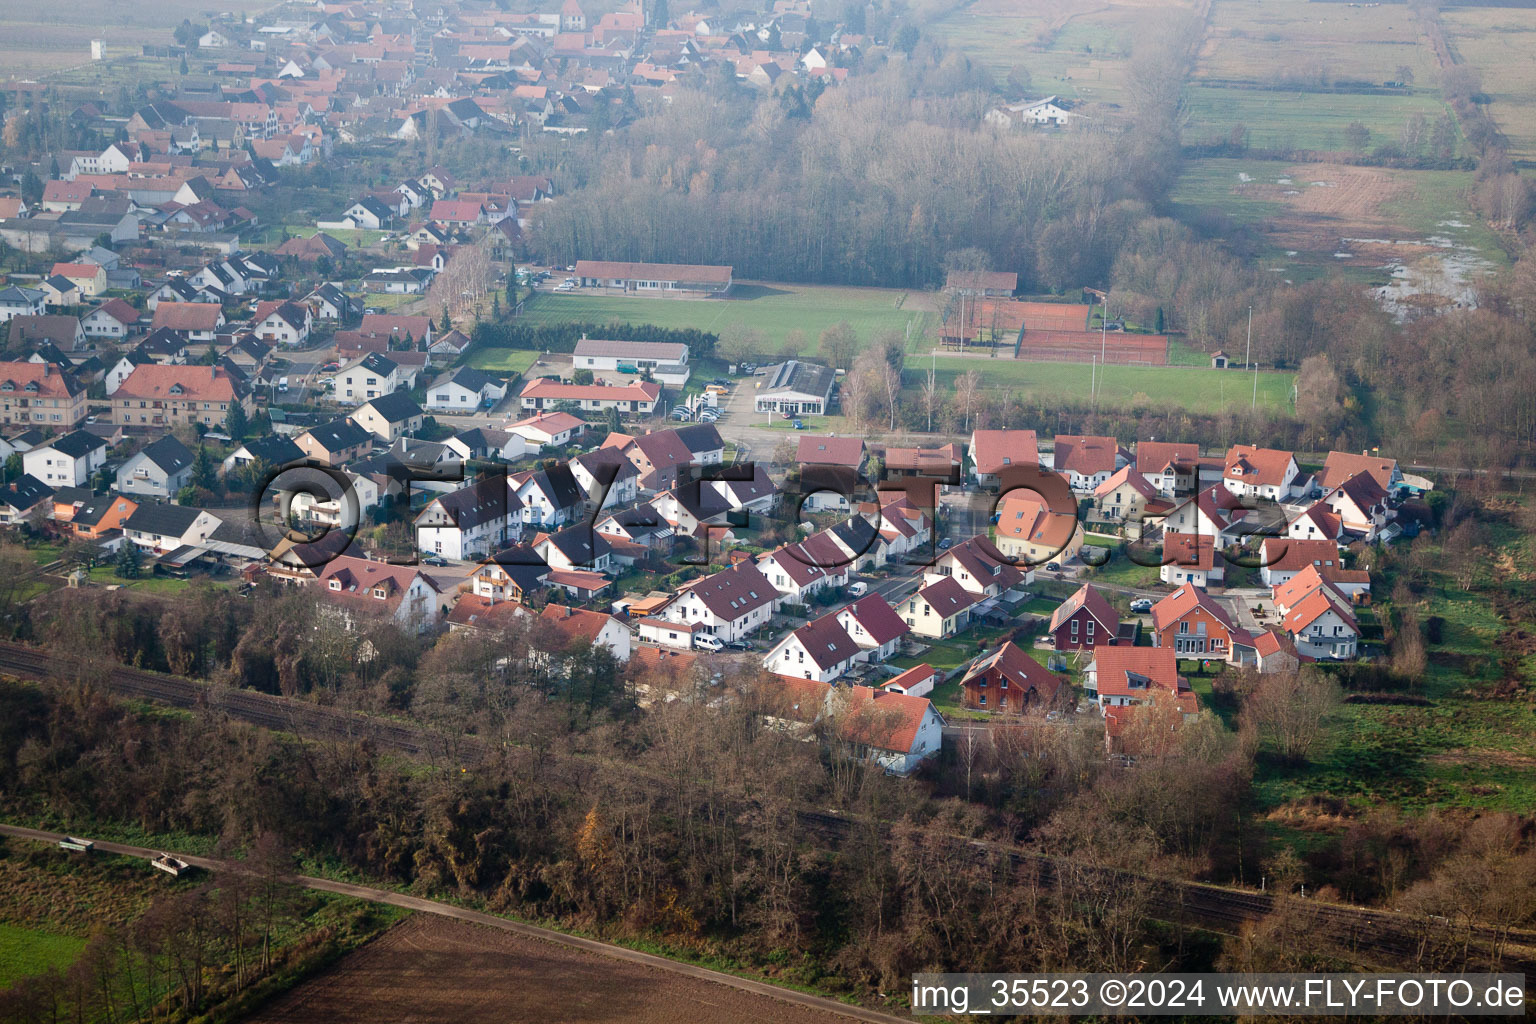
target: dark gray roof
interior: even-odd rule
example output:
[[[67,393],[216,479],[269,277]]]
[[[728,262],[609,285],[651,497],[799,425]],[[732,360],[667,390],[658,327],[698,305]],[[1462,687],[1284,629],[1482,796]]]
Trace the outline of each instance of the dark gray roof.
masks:
[[[400,423],[423,415],[423,411],[406,393],[395,392],[371,400],[365,404],[390,423]]]
[[[275,434],[245,442],[243,447],[251,457],[276,466],[303,460],[305,455],[302,449],[289,437]]]
[[[819,396],[825,399],[830,396],[831,388],[835,378],[835,371],[831,367],[791,360],[770,368],[764,385],[758,393],[758,397],[784,391]]]
[[[124,522],[124,529],[169,536],[179,536],[185,533],[203,511],[194,507],[151,503],[142,505]]]
[[[166,435],[146,446],[139,453],[147,458],[168,475],[174,474],[193,463],[194,455],[184,444],[173,435]]]
[[[53,440],[46,446],[75,459],[81,458],[98,449],[106,447],[106,441],[101,438],[82,430],[77,430]]]
[[[332,452],[370,442],[373,436],[370,432],[349,419],[342,418],[310,428],[308,432],[322,448]]]
[[[498,474],[487,474],[471,485],[452,492],[433,502],[461,530],[473,528],[489,521],[504,518],[511,512],[521,508],[522,504],[508,485],[505,477]]]
[[[54,491],[46,485],[29,474],[23,474],[4,488],[0,488],[0,503],[22,511],[30,509],[53,495]]]

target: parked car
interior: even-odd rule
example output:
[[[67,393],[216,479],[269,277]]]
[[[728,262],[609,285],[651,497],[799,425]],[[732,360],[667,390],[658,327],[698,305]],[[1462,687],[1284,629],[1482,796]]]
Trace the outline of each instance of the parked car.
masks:
[[[481,403],[480,408],[485,411],[489,411],[495,406],[497,399],[493,397],[486,397]]]
[[[1049,562],[1046,566],[1046,570],[1060,573],[1062,568],[1059,562]]]
[[[1134,599],[1130,603],[1130,610],[1133,612],[1146,612],[1150,611],[1153,605],[1153,601],[1149,598],[1142,597]]]
[[[728,378],[715,378],[707,383],[728,388],[733,382]]]
[[[319,372],[322,373],[334,372],[339,371],[340,367],[339,363],[335,361],[331,361],[326,363],[319,367]]]
[[[449,564],[447,560],[437,555],[429,555],[422,559],[423,564],[433,567],[447,567]]]
[[[676,408],[671,414],[671,418],[680,421],[689,421],[693,419],[692,415],[687,409],[681,408]]]
[[[714,422],[720,418],[720,413],[712,409],[704,409],[699,415],[700,419],[710,422]]]
[[[725,643],[724,647],[729,650],[744,651],[751,651],[754,649],[752,644],[744,640],[736,640]]]
[[[866,581],[857,581],[849,585],[847,593],[853,597],[863,597],[868,591],[869,587]]]
[[[940,550],[947,550],[952,546],[953,542],[952,538],[945,537],[941,540],[939,546]]]
[[[711,633],[696,633],[693,637],[693,647],[714,652],[719,652],[725,649],[725,643]]]
[[[792,424],[793,428],[798,431],[806,429],[802,421],[798,419],[795,419]]]

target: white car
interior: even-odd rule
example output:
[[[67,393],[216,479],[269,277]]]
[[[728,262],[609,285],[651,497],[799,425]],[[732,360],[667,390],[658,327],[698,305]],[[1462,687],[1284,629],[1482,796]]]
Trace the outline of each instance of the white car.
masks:
[[[693,637],[693,647],[718,653],[724,649],[725,643],[711,633],[696,633]]]

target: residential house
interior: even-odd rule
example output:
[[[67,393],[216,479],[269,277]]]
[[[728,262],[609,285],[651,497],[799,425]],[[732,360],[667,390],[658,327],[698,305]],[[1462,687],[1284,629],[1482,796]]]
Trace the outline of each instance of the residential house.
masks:
[[[253,464],[260,464],[275,468],[298,462],[306,458],[306,453],[291,438],[281,435],[271,435],[242,443],[221,463],[221,473],[226,474]]]
[[[1326,493],[1320,501],[1339,519],[1342,529],[1345,533],[1355,535],[1368,542],[1373,542],[1395,513],[1389,505],[1387,493],[1370,473],[1361,472]]]
[[[1235,663],[1250,663],[1254,660],[1252,636],[1234,623],[1226,611],[1209,594],[1186,582],[1174,593],[1156,602],[1151,611],[1153,626],[1153,646],[1171,649],[1178,657],[1202,660],[1220,660]]]
[[[314,318],[333,324],[344,324],[356,322],[362,315],[363,306],[358,300],[347,295],[335,284],[327,282],[322,284],[312,291],[303,301],[311,311]]]
[[[631,633],[616,617],[605,613],[568,607],[556,604],[545,605],[540,615],[541,620],[552,625],[569,641],[607,647],[617,662],[626,663],[631,655]]]
[[[820,682],[831,682],[851,669],[862,652],[834,613],[828,613],[791,632],[772,648],[763,659],[764,668],[779,675],[808,679]]]
[[[612,563],[612,548],[607,538],[585,523],[578,523],[552,534],[536,534],[531,546],[553,570],[583,570],[598,573],[607,573]]]
[[[483,404],[489,405],[504,399],[508,383],[479,370],[465,366],[442,376],[427,388],[426,406],[428,410],[467,413],[479,410]]]
[[[959,484],[964,456],[960,446],[951,443],[935,449],[888,447],[885,452],[884,480],[897,480],[909,478],[930,479],[939,483]]]
[[[568,385],[537,378],[527,382],[520,393],[520,406],[526,410],[567,411],[561,408],[565,405],[584,411],[603,411],[613,408],[623,414],[651,414],[661,394],[662,386],[657,382],[636,381],[623,386],[598,385]]]
[[[147,430],[163,429],[185,423],[200,423],[207,427],[222,426],[232,405],[239,404],[249,417],[252,411],[251,397],[245,386],[221,367],[147,364],[135,367],[111,396],[113,422],[126,429]]]
[[[1291,637],[1298,654],[1314,659],[1341,660],[1356,657],[1360,631],[1350,599],[1326,581],[1318,577],[1315,585],[1301,597],[1289,597],[1280,628]]]
[[[1174,586],[1189,583],[1203,590],[1214,584],[1220,584],[1224,577],[1225,559],[1217,556],[1214,537],[1168,531],[1163,534],[1163,553],[1159,573],[1160,582]]]
[[[0,362],[0,426],[50,428],[56,430],[72,430],[84,420],[87,412],[87,388],[60,364],[29,362]]]
[[[361,358],[341,368],[335,375],[335,384],[332,397],[339,404],[354,405],[366,402],[382,396],[392,394],[403,386],[410,375],[398,362],[386,355],[375,352],[369,352]]]
[[[81,317],[81,328],[87,337],[112,340],[123,340],[137,327],[141,311],[121,298],[113,298]]]
[[[639,493],[638,483],[640,474],[635,465],[617,448],[597,448],[577,456],[567,464],[586,497],[587,502],[600,508],[607,508],[617,505],[629,505],[637,500]]]
[[[127,540],[157,558],[186,547],[203,545],[222,521],[209,511],[180,505],[156,503],[141,503],[121,524]]]
[[[1099,591],[1090,584],[1083,584],[1076,592],[1054,610],[1048,628],[1056,651],[1091,650],[1101,646],[1112,646],[1119,642],[1120,616]]]
[[[24,473],[10,483],[0,487],[0,526],[11,526],[24,522],[37,510],[46,508],[53,496],[54,490],[30,474]]]
[[[1396,460],[1363,453],[1356,455],[1344,452],[1330,451],[1325,461],[1324,467],[1317,477],[1317,484],[1326,491],[1339,487],[1352,478],[1362,473],[1368,474],[1382,491],[1389,494],[1404,481]]]
[[[1124,464],[1118,444],[1112,436],[1055,435],[1051,466],[1059,473],[1067,478],[1072,490],[1081,494],[1092,494]]]
[[[403,627],[421,632],[432,629],[440,623],[446,612],[448,602],[430,576],[413,566],[399,565],[343,554],[330,559],[319,569],[315,583],[323,597],[342,612],[348,622],[355,623],[357,614],[387,616]]]
[[[994,528],[997,550],[1016,564],[1028,567],[1066,561],[1078,554],[1086,536],[1078,520],[1075,505],[1070,512],[1055,512],[1033,491],[1018,489],[1006,494],[998,507],[997,520]]]
[[[78,317],[66,315],[15,315],[10,319],[9,340],[12,349],[38,345],[46,342],[54,345],[63,352],[82,351],[86,346],[86,334]]]
[[[24,471],[51,488],[88,486],[97,471],[104,465],[108,446],[105,440],[84,430],[76,430],[22,452]]]
[[[1159,491],[1137,471],[1133,465],[1126,464],[1096,488],[1093,493],[1094,505],[1102,518],[1112,521],[1139,520],[1151,504],[1155,504],[1163,510],[1167,510],[1167,504],[1160,501]]]
[[[506,478],[498,474],[484,474],[470,485],[433,499],[414,519],[418,550],[457,560],[485,554],[502,549],[522,531],[517,517],[522,504],[508,486]]]
[[[467,579],[474,595],[495,602],[524,603],[531,596],[545,589],[550,567],[538,553],[526,545],[518,545],[498,551],[480,563]]]
[[[1300,540],[1288,538],[1266,538],[1260,545],[1259,571],[1260,579],[1264,586],[1272,588],[1287,581],[1308,566],[1315,566],[1328,575],[1344,570],[1344,561],[1337,544],[1329,540]]]
[[[1135,450],[1135,470],[1165,498],[1173,498],[1192,493],[1198,484],[1200,454],[1198,445],[1192,443],[1174,442],[1138,441]]]
[[[972,709],[1019,714],[1055,706],[1065,684],[1060,677],[1050,672],[1021,647],[1009,640],[990,654],[974,661],[961,680],[966,706]]]
[[[203,302],[172,302],[162,301],[155,306],[151,326],[151,330],[164,328],[174,331],[190,342],[214,342],[219,328],[225,325],[225,318],[219,305]]]
[[[48,276],[64,278],[74,286],[82,300],[96,297],[108,288],[106,270],[95,263],[77,263],[61,262],[54,265]]]
[[[116,471],[116,486],[120,492],[140,497],[149,497],[169,500],[191,483],[194,459],[193,453],[173,435],[167,434],[149,444],[126,460]]]
[[[1223,485],[1233,494],[1241,498],[1283,501],[1292,495],[1299,471],[1294,456],[1289,452],[1244,445],[1234,445],[1227,454],[1223,474]]]
[[[546,469],[517,473],[507,478],[507,485],[518,497],[521,507],[521,522],[543,529],[553,529],[581,520],[587,493],[582,489],[569,465],[552,464]]]
[[[971,463],[971,473],[979,486],[988,487],[999,486],[1002,472],[1009,467],[1019,465],[1035,466],[1039,464],[1039,452],[1037,434],[1032,430],[991,430],[975,429],[969,441],[969,455]],[[958,272],[951,272],[951,279]]]
[[[1018,566],[998,560],[983,537],[971,537],[939,554],[925,574],[928,581],[938,577],[948,577],[957,581],[965,590],[982,599],[999,597],[1016,587],[1029,582],[1030,578],[1028,567],[1022,570]]]
[[[906,598],[897,609],[913,632],[921,636],[937,639],[947,638],[961,632],[969,625],[971,608],[979,599],[952,578],[944,578],[922,587]]]
[[[140,507],[140,502],[120,494],[109,494],[102,496],[91,494],[81,500],[72,503],[68,520],[61,519],[55,507],[55,520],[61,531],[80,539],[91,540],[101,540],[114,531],[122,531],[125,521]]]
[[[38,317],[45,315],[47,306],[45,293],[40,290],[11,286],[0,290],[0,323],[7,323],[19,316]]]
[[[742,562],[692,584],[662,611],[667,621],[693,626],[701,626],[722,641],[728,642],[743,639],[767,623],[778,603],[779,593],[753,562]]]
[[[1083,686],[1087,696],[1104,709],[1168,701],[1188,717],[1199,713],[1199,701],[1186,679],[1178,675],[1176,654],[1171,648],[1117,647],[1096,651],[1084,671]]]
[[[305,456],[325,465],[335,467],[367,454],[375,444],[375,435],[348,417],[338,419],[304,431],[295,437],[295,442]]]
[[[404,392],[395,392],[372,399],[355,411],[351,418],[359,425],[387,444],[392,444],[403,435],[421,430],[424,415],[423,410]]]
[[[841,512],[850,510],[850,500],[867,462],[867,450],[863,439],[835,437],[830,435],[802,435],[798,442],[796,463],[801,473],[801,510],[808,512]],[[831,472],[818,473],[823,467]]]
[[[587,424],[579,418],[566,412],[546,412],[515,422],[508,427],[509,432],[521,436],[537,447],[560,447],[572,442],[585,431]]]
[[[301,345],[309,339],[313,323],[313,314],[309,306],[290,300],[272,300],[259,303],[252,319],[252,330],[261,340],[271,343],[293,346]]]
[[[860,649],[858,660],[875,663],[882,663],[897,655],[902,638],[911,630],[883,595],[870,593],[835,612],[839,623]]]

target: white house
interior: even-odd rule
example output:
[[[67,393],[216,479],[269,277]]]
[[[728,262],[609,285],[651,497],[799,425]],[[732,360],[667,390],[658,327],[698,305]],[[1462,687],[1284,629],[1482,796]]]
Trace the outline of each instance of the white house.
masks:
[[[336,373],[333,400],[340,404],[354,405],[370,401],[376,398],[393,393],[411,373],[386,355],[375,352],[371,352],[361,358],[344,366]]]
[[[146,503],[140,504],[122,525],[126,539],[156,557],[184,546],[204,544],[222,521],[207,510],[171,504]]]
[[[537,447],[561,447],[586,430],[586,422],[568,412],[548,412],[538,414],[511,424],[508,428],[509,432],[523,437]]]
[[[340,610],[350,623],[360,614],[386,614],[402,627],[423,631],[433,628],[443,618],[446,603],[438,587],[429,576],[415,567],[399,565],[346,555],[341,555],[327,562],[320,571],[314,583],[328,602]]]
[[[911,629],[884,597],[878,594],[869,594],[836,612],[837,619],[860,649],[859,661],[882,663],[897,654],[901,640]]]
[[[838,620],[836,614],[827,614],[793,631],[778,643],[763,659],[764,668],[780,675],[830,683],[853,667],[862,651]]]
[[[1356,657],[1359,629],[1347,597],[1324,581],[1293,604],[1282,620],[1282,628],[1293,638],[1297,652],[1302,655],[1318,659],[1342,660]]]
[[[84,430],[77,430],[24,452],[22,456],[24,471],[51,488],[87,486],[93,475],[104,465],[108,446],[105,440]]]
[[[483,404],[493,404],[505,398],[507,387],[506,382],[471,367],[464,366],[438,379],[427,389],[426,406],[427,410],[465,413],[479,410]]]
[[[437,498],[430,502],[415,519],[417,546],[423,552],[457,560],[501,550],[521,532],[518,514],[522,505],[501,475],[487,474],[475,483]]]
[[[1299,472],[1294,456],[1289,452],[1244,445],[1235,445],[1227,453],[1223,476],[1223,485],[1235,496],[1250,498],[1265,498],[1280,502],[1289,497]]]
[[[261,302],[255,313],[252,330],[261,340],[293,346],[302,344],[309,339],[313,323],[313,314],[309,306],[289,300]]]
[[[720,640],[727,642],[743,639],[767,623],[778,603],[779,592],[754,564],[744,562],[696,582],[665,608],[662,614],[667,620],[693,626],[701,625]]]

